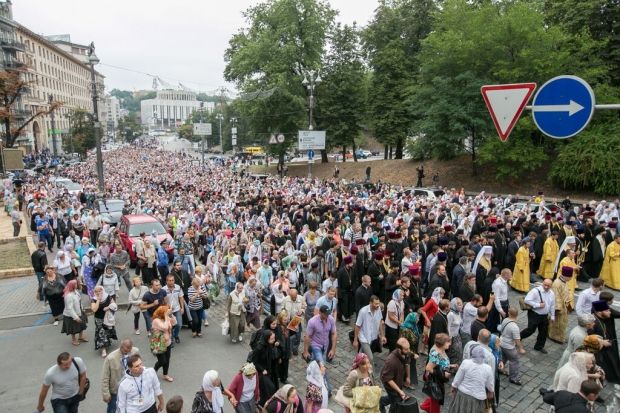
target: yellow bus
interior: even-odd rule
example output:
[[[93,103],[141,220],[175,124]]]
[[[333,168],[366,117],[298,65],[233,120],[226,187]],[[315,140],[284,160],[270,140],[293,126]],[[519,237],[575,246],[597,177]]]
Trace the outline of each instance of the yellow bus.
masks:
[[[263,148],[259,146],[247,146],[242,148],[244,153],[248,153],[254,155],[259,154],[263,154],[264,152]]]

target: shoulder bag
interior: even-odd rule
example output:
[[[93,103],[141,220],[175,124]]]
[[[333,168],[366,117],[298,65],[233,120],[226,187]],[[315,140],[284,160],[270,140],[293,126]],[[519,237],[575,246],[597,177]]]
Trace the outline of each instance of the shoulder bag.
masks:
[[[84,394],[80,395],[80,401],[81,401],[85,400],[86,396],[87,393],[90,387],[90,381],[87,377],[85,380],[84,390]],[[72,359],[72,362],[76,368],[78,372],[78,384],[79,386],[81,372],[79,367],[75,359]]]

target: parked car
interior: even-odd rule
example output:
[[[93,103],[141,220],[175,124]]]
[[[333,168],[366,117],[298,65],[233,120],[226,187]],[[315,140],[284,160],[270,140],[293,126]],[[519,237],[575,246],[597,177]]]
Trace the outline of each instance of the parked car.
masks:
[[[103,219],[112,226],[116,226],[119,222],[122,216],[122,212],[124,205],[124,201],[117,199],[98,199],[95,206],[99,213],[102,218]]]
[[[528,207],[531,213],[538,213],[540,206],[540,204],[529,202],[518,202],[511,205],[512,208],[522,210],[526,207]],[[552,207],[558,208],[554,205],[554,204],[546,202],[544,206],[543,207],[545,213],[551,213],[552,211]]]
[[[366,156],[365,151],[358,149],[355,153],[357,158],[360,159],[365,159],[367,158],[367,154]]]
[[[414,196],[421,196],[425,197],[430,200],[435,200],[441,198],[446,193],[442,189],[438,188],[413,187],[404,192],[408,195],[412,192]]]
[[[160,244],[165,240],[170,241],[166,251],[171,258],[174,253],[174,247],[172,238],[158,219],[150,215],[142,214],[135,215],[123,215],[117,227],[123,247],[130,255],[130,263],[131,267],[135,267],[137,260],[135,249],[135,242],[143,231],[149,237],[154,231]]]

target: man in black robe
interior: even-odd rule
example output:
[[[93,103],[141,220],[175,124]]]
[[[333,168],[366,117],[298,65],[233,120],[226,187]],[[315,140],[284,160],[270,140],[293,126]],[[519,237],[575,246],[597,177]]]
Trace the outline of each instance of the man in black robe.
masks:
[[[343,264],[337,274],[338,284],[338,295],[339,313],[341,316],[343,322],[348,322],[353,310],[353,257],[349,255],[344,257],[343,261],[344,265]]]
[[[596,362],[605,372],[606,380],[615,384],[620,384],[620,356],[618,350],[617,336],[616,334],[614,317],[607,301],[601,299],[592,303],[592,310],[596,320],[593,328],[587,333],[599,335],[603,338],[603,347],[596,355]],[[616,317],[620,317],[620,314],[616,313]],[[602,298],[606,297],[601,292]],[[610,299],[613,301],[613,294]]]

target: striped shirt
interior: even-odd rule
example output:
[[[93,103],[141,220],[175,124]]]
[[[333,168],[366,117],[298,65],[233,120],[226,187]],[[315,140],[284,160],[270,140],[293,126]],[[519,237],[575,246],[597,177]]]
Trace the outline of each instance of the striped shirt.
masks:
[[[206,294],[207,292],[204,286],[200,286],[198,292],[193,285],[188,288],[188,305],[191,310],[199,310],[203,308],[203,300],[200,295],[201,293]],[[192,298],[197,297],[193,302],[192,299]]]

